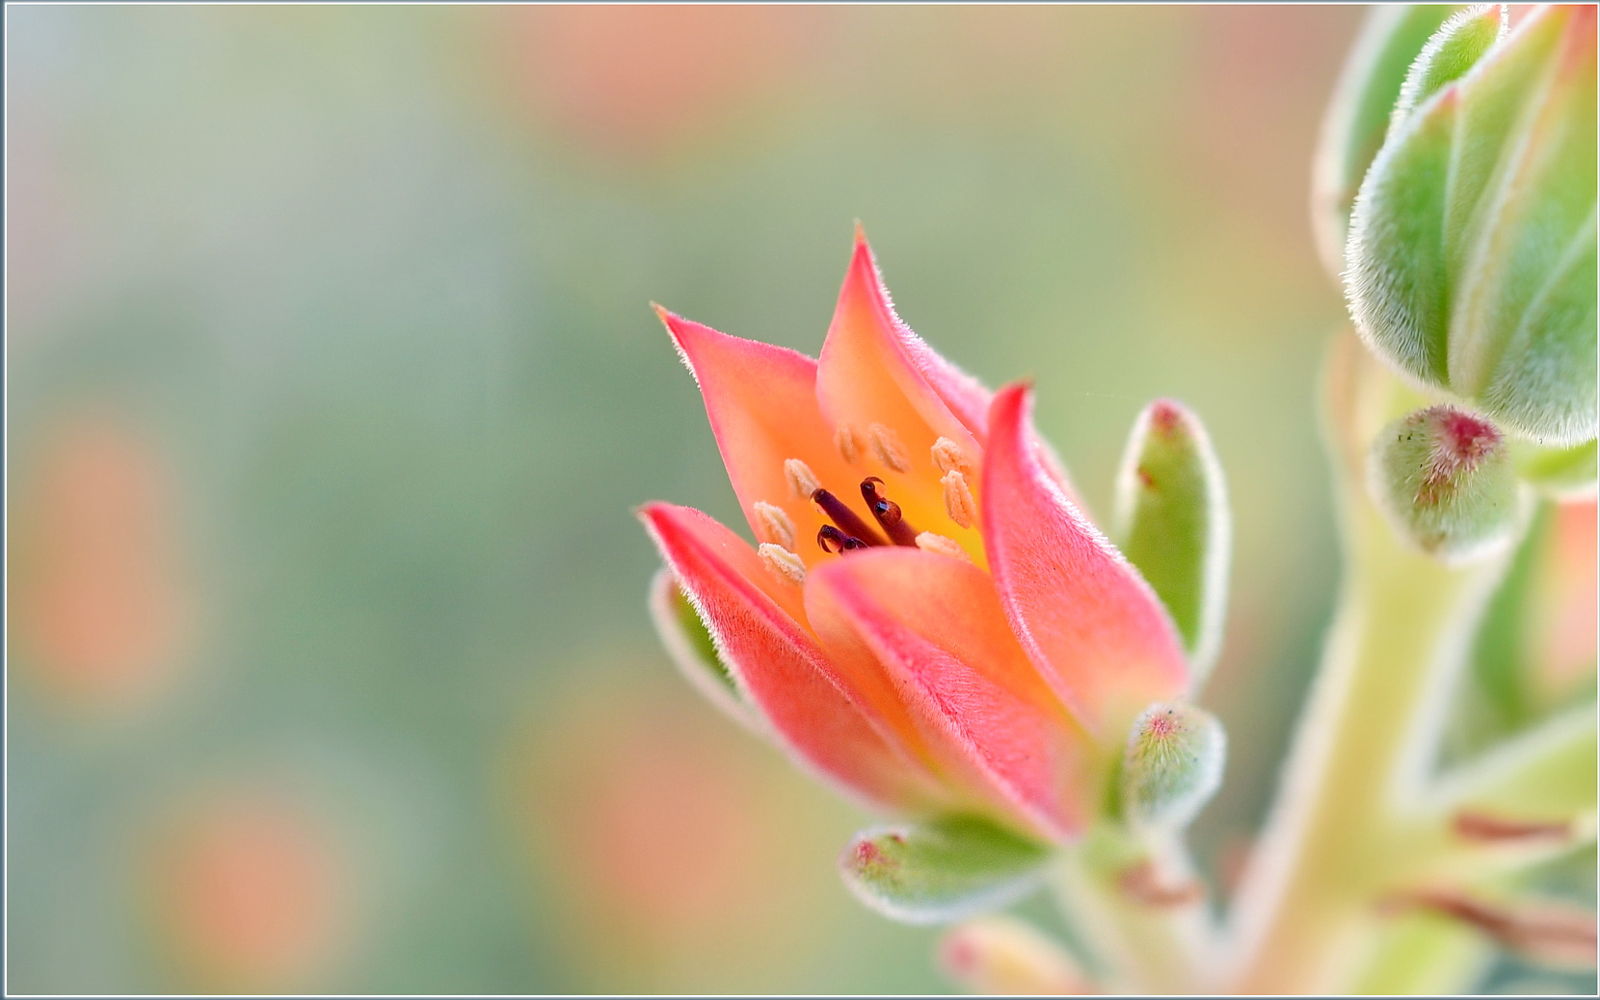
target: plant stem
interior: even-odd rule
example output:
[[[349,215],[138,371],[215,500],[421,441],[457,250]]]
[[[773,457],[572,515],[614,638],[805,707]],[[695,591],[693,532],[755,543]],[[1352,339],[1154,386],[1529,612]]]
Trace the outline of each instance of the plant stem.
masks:
[[[1406,391],[1344,345],[1331,361],[1330,429],[1339,474],[1346,569],[1339,605],[1271,814],[1239,888],[1230,933],[1235,952],[1227,983],[1233,991],[1248,993],[1338,993],[1352,987],[1376,938],[1392,818],[1422,793],[1453,684],[1460,673],[1472,627],[1506,562],[1498,557],[1455,568],[1409,547],[1365,495],[1365,445],[1390,416],[1407,408]]]
[[[1175,838],[1141,839],[1121,829],[1107,826],[1093,832],[1085,841],[1064,855],[1056,871],[1055,887],[1064,911],[1098,965],[1097,983],[1103,990],[1152,993],[1206,993],[1215,975],[1213,929],[1201,884],[1196,881],[1181,843]]]

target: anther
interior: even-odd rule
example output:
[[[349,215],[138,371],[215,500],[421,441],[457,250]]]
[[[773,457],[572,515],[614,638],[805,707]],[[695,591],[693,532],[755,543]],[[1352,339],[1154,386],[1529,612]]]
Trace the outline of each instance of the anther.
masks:
[[[939,437],[931,448],[932,460],[940,472],[960,471],[964,474],[970,474],[973,470],[965,453],[959,445],[949,438]]]
[[[846,534],[832,524],[823,526],[818,531],[817,540],[820,547],[826,552],[836,554],[849,550],[865,549],[869,544],[860,539]]]
[[[783,546],[770,543],[761,543],[757,549],[759,557],[768,570],[792,583],[800,584],[804,580],[806,573],[804,563],[798,555]]]
[[[793,458],[785,460],[783,468],[785,479],[791,491],[796,498],[803,499],[811,496],[819,488],[820,484],[816,476],[807,464],[798,459]]]
[[[962,546],[952,539],[932,532],[923,531],[915,536],[915,544],[920,549],[937,554],[970,561],[970,557]]]
[[[847,424],[841,424],[835,431],[834,441],[837,450],[843,460],[848,464],[856,464],[861,456],[862,443],[858,432],[851,426]]]
[[[762,501],[756,501],[752,506],[762,540],[792,550],[795,544],[795,526],[786,511],[776,505]]]
[[[821,510],[845,535],[853,537],[867,544],[885,544],[883,538],[865,521],[844,503],[826,489],[818,489],[811,494],[811,499]]]
[[[950,470],[944,474],[940,481],[944,489],[944,496],[947,512],[951,519],[961,527],[970,528],[975,524],[977,516],[976,503],[963,473],[958,470]]]
[[[910,462],[903,444],[897,434],[885,425],[874,423],[868,427],[869,442],[874,453],[880,462],[894,471],[902,473],[909,471]]]
[[[900,506],[882,493],[883,481],[877,477],[869,477],[860,484],[861,492],[869,510],[893,543],[904,546],[914,546],[917,533],[904,519]]]

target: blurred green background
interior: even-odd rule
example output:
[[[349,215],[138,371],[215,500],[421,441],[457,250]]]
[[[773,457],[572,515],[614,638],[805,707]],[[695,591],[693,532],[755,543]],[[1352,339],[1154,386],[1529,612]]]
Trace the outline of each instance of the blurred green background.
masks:
[[[853,219],[865,221],[904,317],[945,354],[990,383],[1036,375],[1040,418],[1091,505],[1104,512],[1126,428],[1150,397],[1178,396],[1206,419],[1228,472],[1238,527],[1227,649],[1209,695],[1231,732],[1229,782],[1198,830],[1207,865],[1221,872],[1259,818],[1324,622],[1337,567],[1312,398],[1321,346],[1344,312],[1311,244],[1305,204],[1315,129],[1361,11],[1355,8],[311,7],[8,8],[9,155],[9,987],[15,991],[116,992],[194,989],[425,992],[945,990],[929,956],[936,932],[894,926],[860,909],[833,875],[833,855],[863,819],[694,698],[655,645],[642,602],[656,558],[629,510],[653,497],[736,513],[695,390],[645,303],[652,299],[727,331],[816,351],[848,256]]]

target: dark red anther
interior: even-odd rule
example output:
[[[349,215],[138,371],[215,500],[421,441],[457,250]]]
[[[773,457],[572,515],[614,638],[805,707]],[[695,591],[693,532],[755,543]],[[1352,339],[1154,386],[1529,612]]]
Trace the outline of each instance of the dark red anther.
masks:
[[[917,532],[904,518],[900,507],[881,492],[883,481],[877,477],[867,477],[860,485],[862,495],[874,517],[892,541],[897,545],[915,547]]]
[[[811,498],[821,510],[842,532],[846,536],[854,538],[867,545],[881,545],[886,544],[881,535],[845,504],[826,489],[818,489],[813,493]]]

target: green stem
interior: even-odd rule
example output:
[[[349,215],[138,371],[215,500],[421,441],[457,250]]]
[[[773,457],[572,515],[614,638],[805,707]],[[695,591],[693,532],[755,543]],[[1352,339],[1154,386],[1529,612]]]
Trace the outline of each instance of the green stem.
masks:
[[[1064,911],[1097,965],[1097,984],[1102,990],[1141,993],[1189,993],[1209,991],[1215,973],[1213,930],[1208,909],[1183,847],[1176,839],[1142,840],[1119,828],[1103,827],[1063,856],[1056,870],[1055,887]]]
[[[1365,477],[1366,445],[1381,426],[1416,403],[1410,392],[1370,362],[1353,342],[1340,342],[1330,360],[1327,404],[1340,490],[1346,569],[1339,605],[1281,782],[1278,798],[1236,895],[1231,926],[1232,960],[1226,983],[1235,993],[1338,993],[1350,988],[1377,939],[1393,822],[1423,793],[1453,684],[1462,670],[1472,627],[1506,562],[1498,557],[1455,568],[1409,547],[1366,496]]]

